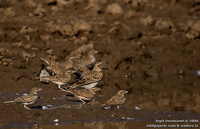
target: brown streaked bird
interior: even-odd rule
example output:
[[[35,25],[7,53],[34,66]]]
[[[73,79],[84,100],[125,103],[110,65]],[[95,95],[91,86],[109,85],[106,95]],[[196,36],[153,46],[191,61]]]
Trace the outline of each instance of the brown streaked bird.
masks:
[[[61,74],[62,72],[72,68],[73,67],[74,59],[73,61],[74,57],[70,57],[67,61],[66,63],[59,63],[55,61],[42,58],[39,58],[42,60],[48,64],[48,65],[47,69],[50,70],[52,70],[54,74],[55,73],[57,75]]]
[[[85,44],[87,45],[83,45],[76,50],[72,52],[71,51],[70,57],[78,57],[79,58],[84,54],[89,51],[94,49],[94,45],[92,44]]]
[[[71,76],[73,72],[72,70],[68,70],[64,72],[59,74],[60,75],[56,75],[47,77],[35,77],[41,79],[48,81],[50,81],[56,84],[57,84],[59,89],[63,89],[61,87],[61,85],[68,84],[71,78]]]
[[[126,99],[124,95],[128,93],[128,91],[124,90],[119,90],[117,94],[112,97],[110,98],[112,99],[110,99],[104,104],[102,106],[106,105],[113,106],[117,106],[118,110],[119,109],[119,105],[121,105],[125,103]]]
[[[79,58],[77,57],[74,61],[75,64],[79,65],[83,65],[89,68],[92,68],[96,62],[96,59],[94,55],[98,53],[98,51],[94,50],[89,51],[86,55],[83,55],[83,56]]]
[[[81,87],[87,89],[92,89],[90,88],[97,86],[95,85],[99,84],[103,76],[102,70],[106,64],[105,62],[97,62],[94,67],[93,70],[86,74],[77,82],[76,82],[69,87],[72,89],[77,87]]]
[[[38,98],[37,93],[37,92],[43,90],[40,88],[35,87],[31,89],[30,94],[26,95],[16,98],[14,100],[3,102],[6,103],[14,103],[12,102],[18,103],[22,103],[23,104],[25,108],[30,110],[30,108],[26,106],[29,105],[34,104]]]
[[[100,91],[101,89],[97,87],[94,87],[90,89],[77,88],[75,89],[67,89],[63,91],[68,92],[72,94],[85,104],[86,102],[84,101],[92,101],[90,100],[94,99],[95,96],[97,91]]]

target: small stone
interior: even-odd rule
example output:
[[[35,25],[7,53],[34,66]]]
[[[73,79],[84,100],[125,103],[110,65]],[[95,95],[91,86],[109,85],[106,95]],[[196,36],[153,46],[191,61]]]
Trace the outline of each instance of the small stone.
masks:
[[[191,28],[196,31],[199,32],[200,32],[200,20],[195,22],[194,22],[192,26],[191,24]]]
[[[159,19],[161,20],[157,20],[155,24],[155,29],[159,30],[162,29],[169,29],[175,26],[174,25],[172,22],[163,20],[164,19]]]
[[[14,16],[15,14],[15,12],[14,12],[12,7],[10,7],[5,9],[4,10],[4,15],[9,16]]]
[[[50,41],[51,39],[50,35],[46,34],[44,35],[42,35],[40,36],[42,40],[46,41]]]
[[[56,0],[45,0],[45,3],[49,5],[51,4],[55,4],[56,2]]]
[[[132,18],[136,16],[136,11],[129,11],[125,16],[125,18],[129,18],[128,19]]]
[[[141,23],[147,26],[147,25],[151,25],[156,21],[150,16],[149,16],[145,18],[141,18]]]
[[[43,5],[38,5],[36,9],[35,8],[34,13],[37,17],[38,15],[38,18],[42,18],[45,14],[46,10],[41,6]]]
[[[108,13],[109,13],[113,15],[119,15],[123,14],[123,10],[119,4],[115,3],[112,4],[107,6],[106,11]]]
[[[21,42],[15,42],[17,43],[13,43],[13,47],[15,47],[19,48],[23,46],[23,43]]]
[[[55,52],[51,49],[48,49],[46,52],[47,54],[51,55]]]
[[[28,50],[29,49],[31,48],[31,44],[26,44],[25,46],[24,44],[24,49]]]
[[[35,8],[36,7],[36,3],[32,0],[27,0],[26,3],[26,7],[31,8]]]
[[[4,48],[0,48],[0,53],[4,53],[5,51],[5,49]]]
[[[23,26],[20,31],[21,34],[26,34],[34,32],[34,28],[33,30],[32,28],[27,26]]]
[[[59,30],[60,33],[64,36],[70,36],[70,37],[74,35],[73,29],[71,25],[70,24],[66,24],[68,25],[61,26]]]
[[[2,65],[7,66],[9,64],[7,62],[3,62]]]
[[[78,34],[78,32],[83,31],[89,32],[91,29],[91,27],[86,21],[82,20],[74,20],[76,21],[72,21],[73,28],[74,34]]]

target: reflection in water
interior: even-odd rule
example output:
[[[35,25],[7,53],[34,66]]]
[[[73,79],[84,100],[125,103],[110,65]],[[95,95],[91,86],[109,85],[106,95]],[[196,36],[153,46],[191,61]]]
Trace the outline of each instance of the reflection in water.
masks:
[[[106,128],[115,129],[127,129],[126,126],[126,121],[122,121],[124,122],[106,122],[108,123],[99,122],[85,123],[84,122],[84,126],[89,127],[91,129],[108,129]]]
[[[92,129],[104,129],[104,125],[103,122],[93,122],[89,123],[84,123],[84,126],[88,127]]]

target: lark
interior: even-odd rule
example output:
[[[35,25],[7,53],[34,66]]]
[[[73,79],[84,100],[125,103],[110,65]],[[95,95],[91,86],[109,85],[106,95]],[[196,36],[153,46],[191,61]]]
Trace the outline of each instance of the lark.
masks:
[[[77,88],[75,89],[66,89],[66,92],[68,92],[72,94],[85,104],[86,102],[84,101],[92,101],[90,100],[94,99],[95,96],[97,91],[100,91],[101,89],[97,87],[94,87],[90,89]]]
[[[98,51],[94,50],[89,51],[86,55],[84,55],[80,58],[78,58],[73,62],[78,65],[83,65],[89,68],[92,68],[96,62],[96,59],[94,55],[98,53]]]
[[[13,99],[14,100],[3,102],[6,103],[22,103],[26,109],[31,110],[28,106],[27,108],[27,105],[30,105],[35,103],[38,98],[37,92],[41,91],[43,89],[35,87],[31,89],[30,94],[26,95]]]
[[[68,84],[71,78],[71,76],[73,72],[73,70],[68,70],[64,72],[57,75],[46,77],[39,77],[39,79],[44,79],[42,80],[50,81],[56,84],[57,84],[59,89],[63,89],[61,87],[61,85]]]
[[[118,110],[119,109],[119,105],[121,105],[125,103],[126,99],[124,95],[128,93],[128,91],[124,90],[119,90],[117,94],[112,97],[110,98],[112,99],[110,99],[104,104],[102,106],[108,105],[114,107],[112,106],[117,106]]]
[[[94,87],[98,84],[99,84],[101,80],[103,77],[103,72],[102,70],[106,64],[105,62],[97,62],[94,67],[93,70],[86,74],[77,82],[76,82],[69,87],[72,89],[77,87],[81,87],[86,89],[90,89]]]
[[[79,58],[87,52],[94,49],[94,45],[92,44],[86,44],[88,45],[83,45],[76,50],[72,52],[71,51],[70,57],[78,57]]]
[[[58,75],[62,73],[62,72],[72,68],[73,66],[74,60],[73,62],[74,57],[70,57],[72,58],[69,58],[67,62],[63,63],[62,64],[55,61],[42,58],[39,58],[42,60],[48,64],[48,65],[47,69],[50,70],[52,70],[54,74]]]

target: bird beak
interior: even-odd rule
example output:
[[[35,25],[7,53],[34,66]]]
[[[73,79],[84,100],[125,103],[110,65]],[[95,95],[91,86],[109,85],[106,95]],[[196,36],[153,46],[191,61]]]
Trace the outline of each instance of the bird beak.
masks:
[[[41,91],[43,89],[39,88],[38,89],[37,91]]]
[[[101,62],[100,66],[105,67],[107,63],[105,62]]]
[[[95,55],[96,54],[99,52],[95,50],[93,51]]]
[[[129,93],[127,92],[129,91],[124,91],[125,94]]]

